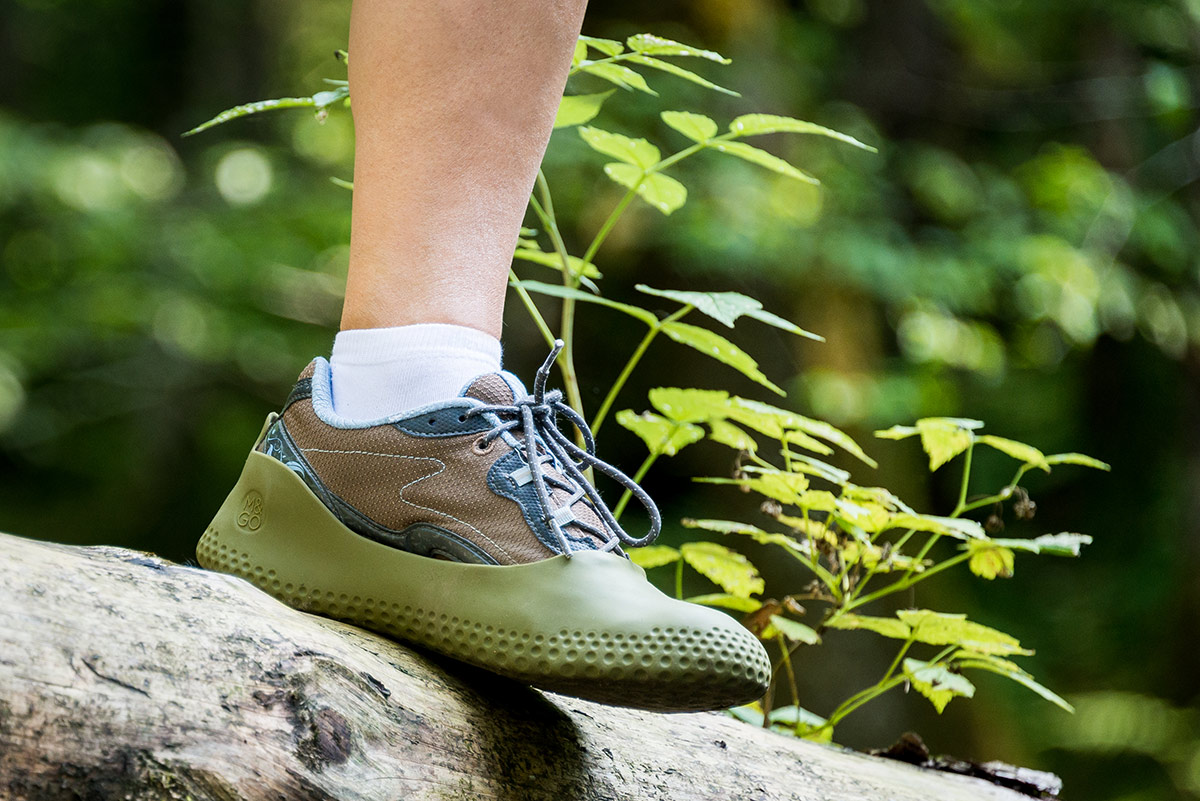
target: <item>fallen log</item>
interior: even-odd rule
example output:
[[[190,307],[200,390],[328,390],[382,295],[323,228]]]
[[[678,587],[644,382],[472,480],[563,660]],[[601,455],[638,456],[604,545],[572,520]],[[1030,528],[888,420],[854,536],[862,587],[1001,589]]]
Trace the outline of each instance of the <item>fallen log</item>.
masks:
[[[497,799],[529,801],[730,799],[828,801],[1015,801],[1028,798],[989,783],[771,734],[716,713],[667,715],[607,707],[536,690],[343,624],[292,610],[240,579],[168,562],[151,555],[117,548],[59,546],[0,534],[0,797],[14,801],[185,799],[222,801],[272,799]]]

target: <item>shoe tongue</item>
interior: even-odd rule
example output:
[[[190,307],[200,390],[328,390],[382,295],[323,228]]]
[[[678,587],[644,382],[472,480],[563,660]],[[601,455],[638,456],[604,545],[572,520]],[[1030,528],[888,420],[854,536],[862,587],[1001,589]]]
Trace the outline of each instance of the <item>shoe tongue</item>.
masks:
[[[489,373],[478,376],[466,385],[459,395],[465,397],[471,397],[490,405],[512,405],[518,397],[524,397],[527,393],[524,386],[516,376],[506,371],[494,373]]]

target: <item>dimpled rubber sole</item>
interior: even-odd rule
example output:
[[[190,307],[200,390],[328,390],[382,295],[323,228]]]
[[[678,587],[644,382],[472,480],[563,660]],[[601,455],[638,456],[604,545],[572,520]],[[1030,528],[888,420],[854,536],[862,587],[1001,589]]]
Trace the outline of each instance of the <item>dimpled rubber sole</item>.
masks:
[[[403,552],[355,534],[334,517],[298,476],[274,458],[252,451],[240,479],[197,545],[198,560],[206,567],[242,577],[294,608],[342,620],[395,638],[411,641],[458,659],[547,690],[611,704],[663,711],[691,711],[723,708],[749,702],[765,693],[771,663],[758,639],[725,613],[669,598],[647,582],[643,570],[617,555],[590,551],[522,565],[496,566],[453,563]]]

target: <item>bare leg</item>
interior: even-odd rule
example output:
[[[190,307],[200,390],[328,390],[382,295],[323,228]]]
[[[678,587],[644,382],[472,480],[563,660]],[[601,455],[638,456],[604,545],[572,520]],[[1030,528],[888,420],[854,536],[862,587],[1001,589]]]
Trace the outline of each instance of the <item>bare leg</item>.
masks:
[[[423,323],[445,323],[471,327],[499,338],[507,276],[520,224],[550,132],[587,0],[354,0],[350,28],[350,77],[356,133],[356,157],[349,275],[341,328],[376,328]]]

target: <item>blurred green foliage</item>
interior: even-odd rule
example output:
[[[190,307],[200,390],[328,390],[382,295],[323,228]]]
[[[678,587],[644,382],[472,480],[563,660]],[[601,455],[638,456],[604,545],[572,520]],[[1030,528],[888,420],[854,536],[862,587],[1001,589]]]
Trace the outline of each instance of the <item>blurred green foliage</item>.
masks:
[[[653,6],[620,1],[592,7],[588,33],[619,38],[642,29],[709,46],[735,59],[720,80],[744,93],[736,99],[676,81],[660,89],[719,120],[758,110],[811,119],[881,146],[881,155],[861,160],[816,139],[764,141],[764,147],[820,175],[828,190],[762,174],[734,159],[693,159],[679,168],[693,199],[664,225],[654,209],[636,208],[606,242],[606,293],[617,299],[641,298],[634,284],[742,291],[829,340],[821,345],[751,327],[732,336],[790,396],[785,404],[862,434],[873,428],[940,414],[979,417],[992,428],[1049,450],[1082,450],[1115,465],[1112,475],[1031,478],[1039,531],[1085,530],[1097,538],[1081,561],[1018,564],[1018,583],[930,581],[910,603],[927,607],[947,598],[1029,643],[1045,630],[1064,633],[1028,667],[1079,707],[1078,716],[1026,714],[1026,700],[1003,686],[929,724],[918,699],[887,696],[869,717],[844,722],[839,740],[874,747],[902,720],[916,720],[935,750],[978,759],[998,758],[1061,772],[1070,798],[1139,800],[1198,797],[1195,718],[1200,551],[1200,412],[1197,107],[1200,5],[1192,0],[1013,2],[1009,0],[673,0]],[[312,354],[326,351],[336,322],[348,239],[349,194],[327,179],[349,177],[353,135],[344,116],[318,127],[307,112],[236,122],[202,139],[178,137],[197,122],[241,100],[317,91],[331,70],[313,57],[345,46],[349,3],[16,0],[0,10],[0,515],[0,530],[70,542],[120,542],[183,559],[227,489],[261,420]],[[725,457],[697,443],[649,483],[670,521],[683,515],[754,520],[742,496],[683,481]],[[583,205],[582,230],[562,232],[574,249],[619,197],[578,137],[556,135],[546,166],[564,203]],[[594,412],[620,366],[609,354],[635,348],[598,313],[582,316],[578,361],[596,365],[582,401]],[[875,482],[931,508],[953,505],[953,476],[926,478],[919,453],[885,452]],[[800,693],[818,707],[878,678],[862,672],[879,658],[869,650],[840,664],[796,664]],[[657,373],[629,386],[631,398],[654,385],[693,385],[705,361],[650,351]],[[675,136],[656,117],[660,105],[631,99],[599,119],[605,128]],[[516,308],[506,339],[509,366],[528,374],[544,347]],[[641,444],[613,437],[607,459],[636,465]],[[1002,485],[1007,464],[981,458],[976,468],[984,485]],[[753,552],[770,586],[792,576]],[[574,93],[610,88],[581,75]],[[735,392],[757,397],[750,381]]]

